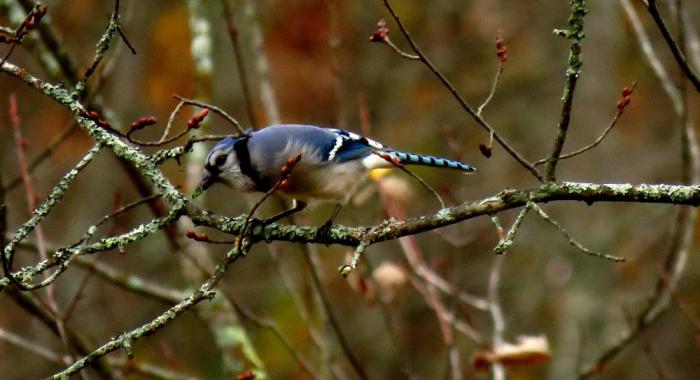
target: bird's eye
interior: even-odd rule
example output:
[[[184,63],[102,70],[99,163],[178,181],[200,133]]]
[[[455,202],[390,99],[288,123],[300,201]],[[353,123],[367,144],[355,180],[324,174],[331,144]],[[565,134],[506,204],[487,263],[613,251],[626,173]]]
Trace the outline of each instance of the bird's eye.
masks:
[[[218,167],[223,166],[225,163],[227,159],[227,155],[223,154],[221,155],[219,155],[215,160],[215,165]]]

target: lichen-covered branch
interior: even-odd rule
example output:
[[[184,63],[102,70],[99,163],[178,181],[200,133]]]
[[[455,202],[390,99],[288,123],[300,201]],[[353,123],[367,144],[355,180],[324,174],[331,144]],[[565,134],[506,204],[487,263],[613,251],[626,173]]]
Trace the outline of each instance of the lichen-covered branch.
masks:
[[[345,227],[336,225],[329,231],[329,237],[319,241],[314,227],[273,224],[263,227],[257,226],[248,233],[254,240],[276,240],[309,243],[327,243],[356,246],[365,238],[374,243],[436,229],[480,216],[493,214],[506,210],[525,206],[528,200],[537,203],[544,203],[556,201],[579,201],[591,204],[598,202],[625,202],[670,204],[699,206],[700,202],[700,185],[601,184],[587,183],[564,182],[560,183],[546,183],[537,188],[529,190],[506,189],[493,196],[440,210],[432,215],[398,221],[388,220],[378,225],[370,227]],[[226,217],[202,210],[190,205],[186,212],[196,225],[216,228],[228,233],[239,234],[244,222],[244,217]]]
[[[561,154],[567,134],[570,121],[574,94],[583,63],[582,58],[582,49],[581,45],[585,36],[583,32],[584,22],[585,16],[587,12],[585,0],[571,0],[571,15],[568,22],[568,30],[555,30],[555,34],[565,37],[570,43],[570,47],[568,65],[566,72],[566,83],[562,97],[562,102],[561,117],[559,122],[552,152],[549,159],[546,161],[543,175],[545,181],[555,181],[555,170]]]
[[[205,299],[212,300],[215,288],[229,266],[248,251],[249,245],[265,240],[354,246],[358,254],[367,246],[392,239],[414,240],[413,235],[483,216],[492,216],[509,209],[522,209],[512,231],[496,248],[506,250],[527,211],[533,209],[546,220],[558,227],[537,204],[564,201],[651,203],[700,206],[700,185],[556,183],[556,164],[568,155],[562,155],[572,112],[574,91],[581,72],[581,49],[586,0],[571,0],[572,13],[567,31],[561,32],[570,42],[568,65],[560,119],[554,145],[543,172],[538,172],[535,166],[501,138],[481,116],[484,105],[475,110],[417,46],[388,1],[383,1],[410,45],[409,58],[421,61],[455,98],[465,112],[490,134],[520,165],[544,183],[533,189],[506,189],[492,196],[440,209],[433,214],[402,220],[387,220],[377,225],[360,227],[334,226],[328,235],[318,234],[317,227],[277,224],[247,226],[246,216],[226,217],[194,206],[172,183],[158,166],[166,160],[177,159],[189,152],[195,142],[220,139],[226,136],[205,136],[192,139],[182,146],[160,150],[148,156],[140,147],[131,145],[119,128],[108,128],[89,112],[99,110],[82,98],[88,79],[109,51],[110,43],[116,34],[123,36],[115,10],[99,42],[91,64],[82,80],[67,54],[61,60],[63,46],[50,34],[50,19],[38,26],[42,38],[60,65],[68,86],[57,84],[61,79],[49,74],[50,80],[44,80],[9,62],[0,65],[0,70],[44,94],[65,108],[77,125],[94,140],[94,148],[60,180],[48,197],[2,248],[2,258],[6,259],[5,277],[0,279],[0,290],[10,293],[52,284],[78,257],[126,246],[166,230],[171,247],[184,239],[182,230],[168,229],[178,223],[213,228],[230,234],[249,237],[230,251],[212,272],[214,262],[195,268],[200,276],[192,277],[197,290],[190,295],[174,290],[134,283],[140,281],[139,277],[123,276],[107,267],[80,262],[106,279],[134,292],[165,302],[170,308],[154,319],[119,335],[90,353],[81,346],[80,353],[84,357],[55,376],[61,378],[77,372],[113,351],[123,349],[129,354],[133,342],[158,330]],[[20,269],[12,269],[12,257],[28,235],[61,200],[80,170],[88,164],[101,148],[120,158],[142,183],[140,193],[152,191],[169,206],[125,233],[93,239],[100,224],[86,227],[85,239],[56,251],[48,258]],[[464,293],[426,269],[422,261],[408,262],[425,284],[419,284],[429,304],[437,312],[445,343],[451,348],[450,358],[458,358],[450,323],[479,341],[481,334],[465,323],[460,328],[458,311],[450,311],[439,297],[439,290],[457,298]],[[350,363],[361,377],[372,377],[364,372],[365,364],[355,357],[330,309],[329,302],[318,273],[312,272],[320,302],[321,323],[333,330]],[[668,256],[665,267],[674,285],[680,275],[692,232],[691,211],[686,207],[678,224],[682,229],[677,238],[678,246]],[[211,45],[208,22],[202,13],[191,25],[194,32],[193,51],[201,52],[196,62],[198,75],[212,68]],[[498,345],[503,339],[503,314],[493,307],[497,306],[501,256],[492,276],[489,301],[479,298],[469,301],[480,310],[491,309],[497,329],[493,340]],[[644,329],[664,310],[662,301],[668,298],[659,284],[647,310],[641,315],[636,328]],[[199,101],[180,98],[181,102],[159,143],[170,142],[167,138],[175,114],[185,104],[203,106],[220,114],[232,124],[239,134],[244,133],[236,120],[222,110]],[[235,318],[210,322],[216,335],[238,327]],[[197,146],[198,156],[190,160],[189,181],[198,179],[194,172],[200,169],[204,148]],[[218,349],[233,358],[239,347],[252,348],[249,340],[237,345],[220,345]],[[594,143],[567,156],[585,152],[599,144],[614,125],[617,117]],[[203,315],[223,305],[221,295],[207,306],[196,309]],[[691,127],[684,131],[684,156],[694,138]],[[203,12],[202,1],[190,0],[191,8]],[[325,353],[330,359],[327,363],[339,365],[338,357]],[[178,253],[192,254],[191,249],[181,244]],[[298,360],[310,375],[315,368],[305,366],[299,355]],[[254,365],[260,375],[265,371],[258,360]],[[257,52],[256,61],[265,63],[264,54]],[[30,0],[16,0],[26,8]],[[265,104],[274,104],[273,97],[266,97]],[[223,309],[225,313],[235,316],[234,309]],[[270,119],[275,120],[277,111],[270,111]],[[456,378],[461,366],[453,365]],[[619,350],[635,337],[631,334]],[[252,36],[260,38],[259,30],[255,29]],[[0,238],[4,237],[4,226],[0,226]],[[322,349],[334,350],[330,345],[321,345]],[[0,212],[6,211],[0,198]],[[489,99],[498,82],[496,78]],[[256,6],[249,1],[248,10]],[[399,49],[388,40],[390,46]]]
[[[214,289],[223,276],[229,266],[239,258],[245,255],[251,246],[245,244],[241,246],[236,246],[226,254],[224,258],[217,266],[210,277],[194,292],[188,297],[167,310],[163,313],[149,322],[132,330],[118,335],[89,354],[76,362],[64,370],[54,375],[53,379],[63,379],[79,371],[93,362],[111,352],[121,348],[129,351],[133,342],[143,337],[151,335],[166,325],[184,312],[203,300],[207,299],[211,300],[215,294]]]
[[[3,268],[7,276],[21,287],[29,287],[25,278],[19,279],[11,273],[15,247],[19,243],[24,240],[29,233],[36,229],[39,224],[55,205],[56,206],[77,176],[92,160],[101,148],[101,144],[97,144],[91,149],[90,149],[80,162],[61,179],[49,195],[34,211],[31,218],[21,226],[7,244],[3,247],[2,258]]]

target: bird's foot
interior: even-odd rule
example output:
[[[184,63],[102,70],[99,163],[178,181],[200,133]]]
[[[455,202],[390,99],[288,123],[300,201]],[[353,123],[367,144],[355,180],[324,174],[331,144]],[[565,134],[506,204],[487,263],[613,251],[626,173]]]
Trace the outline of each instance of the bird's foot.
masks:
[[[330,238],[330,231],[333,225],[333,221],[331,220],[327,220],[324,224],[319,227],[316,232],[316,238],[319,242],[323,242],[326,246],[330,246],[330,242],[329,244],[328,241]]]

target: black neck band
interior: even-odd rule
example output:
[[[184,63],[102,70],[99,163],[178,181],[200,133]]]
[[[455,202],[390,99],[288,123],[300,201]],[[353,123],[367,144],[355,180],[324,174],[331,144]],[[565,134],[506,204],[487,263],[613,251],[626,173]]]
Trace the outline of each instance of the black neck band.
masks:
[[[248,142],[249,138],[240,138],[234,143],[233,148],[237,156],[240,168],[242,174],[250,178],[254,184],[257,191],[267,191],[267,184],[262,181],[259,172],[252,166],[249,149],[248,148]]]

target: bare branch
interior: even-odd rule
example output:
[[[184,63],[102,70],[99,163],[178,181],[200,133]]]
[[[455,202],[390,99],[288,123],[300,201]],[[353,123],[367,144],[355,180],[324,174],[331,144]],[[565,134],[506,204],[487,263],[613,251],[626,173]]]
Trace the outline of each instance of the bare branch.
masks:
[[[559,160],[562,160],[574,157],[594,148],[599,145],[616,125],[619,119],[622,115],[626,107],[629,103],[631,94],[637,86],[637,82],[635,82],[629,87],[625,87],[623,90],[623,98],[617,103],[617,111],[609,124],[598,138],[592,143],[572,152],[563,154],[560,155]],[[535,166],[543,164],[547,162],[546,158],[534,162]]]
[[[579,77],[581,73],[582,63],[581,45],[584,37],[583,29],[585,16],[587,12],[585,0],[571,0],[571,15],[568,22],[569,26],[568,30],[555,30],[555,34],[566,37],[570,42],[570,49],[566,76],[567,80],[562,97],[562,102],[561,117],[557,128],[557,132],[551,154],[545,165],[543,177],[545,181],[555,181],[555,170],[561,154],[567,134],[570,121],[574,95]]]
[[[593,251],[587,248],[573,239],[570,235],[561,225],[546,214],[543,209],[536,204],[531,202],[530,207],[532,208],[537,212],[540,217],[550,224],[557,228],[568,241],[571,245],[577,248],[584,253],[592,256],[602,258],[616,262],[621,262],[626,260],[622,257],[605,254]]]
[[[663,18],[660,14],[656,4],[656,0],[646,0],[645,2],[648,12],[656,24],[666,43],[674,57],[679,67],[694,87],[697,92],[700,92],[700,78],[693,68],[691,67],[684,54],[681,47],[677,43],[671,34]]]
[[[238,303],[232,302],[239,313],[256,326],[271,331],[283,346],[287,352],[291,354],[303,370],[313,379],[317,379],[321,378],[316,373],[316,371],[311,366],[308,360],[296,349],[292,345],[282,332],[279,326],[273,321],[265,319],[261,319],[252,312]]]
[[[385,6],[390,13],[414,52],[418,57],[440,81],[448,90],[458,102],[462,108],[500,144],[517,162],[536,177],[540,178],[539,174],[532,164],[524,158],[499,135],[495,131],[463,98],[452,84],[432,63],[427,57],[418,47],[392,7],[388,0],[383,0]]]
[[[177,99],[187,105],[193,105],[201,108],[208,109],[219,115],[229,122],[238,131],[240,135],[248,135],[242,128],[237,120],[218,107],[195,100],[184,98],[178,95],[174,95],[174,98]]]
[[[223,16],[226,23],[227,31],[232,44],[232,46],[235,58],[239,82],[241,86],[248,115],[251,127],[254,129],[258,129],[255,117],[253,103],[247,71],[241,50],[240,42],[238,37],[239,33],[238,29],[234,24],[231,7],[226,0],[221,0],[221,4],[223,11]]]
[[[57,373],[52,377],[55,379],[62,379],[76,373],[96,360],[118,349],[125,349],[131,346],[132,343],[145,336],[150,335],[162,328],[181,314],[193,307],[198,303],[206,299],[211,300],[215,294],[214,289],[221,279],[229,266],[239,258],[243,256],[250,249],[250,245],[244,244],[229,251],[215,269],[210,277],[193,293],[188,297],[172,307],[153,320],[141,326],[126,332],[122,333],[81,359],[77,361],[64,370]]]

